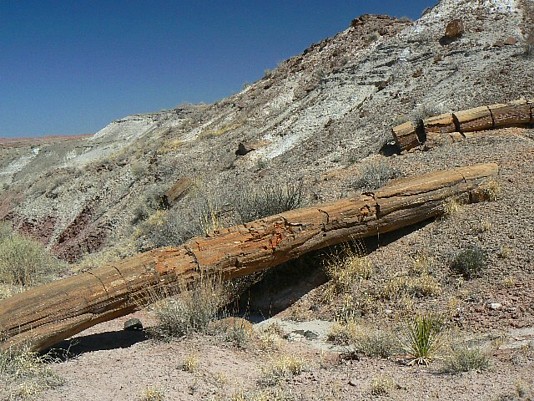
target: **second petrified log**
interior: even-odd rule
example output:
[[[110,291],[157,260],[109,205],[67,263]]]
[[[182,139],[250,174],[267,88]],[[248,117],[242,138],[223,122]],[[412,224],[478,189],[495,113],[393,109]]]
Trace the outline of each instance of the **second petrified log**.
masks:
[[[34,350],[43,350],[95,324],[129,314],[149,301],[154,293],[175,294],[206,275],[219,274],[226,279],[243,276],[273,267],[311,251],[357,238],[374,236],[420,222],[443,213],[445,201],[453,199],[466,203],[488,199],[491,195],[485,183],[488,178],[497,174],[497,164],[482,164],[427,174],[419,177],[398,180],[374,192],[325,204],[290,211],[245,224],[220,230],[209,236],[193,238],[181,246],[157,249],[71,277],[34,288],[0,302],[0,333],[4,339],[0,344],[0,350],[27,344]]]
[[[469,137],[468,133],[497,128],[524,126],[534,123],[534,99],[522,99],[503,104],[494,104],[435,116],[424,119],[420,128],[410,121],[392,128],[393,136],[400,151],[407,151],[420,145],[428,139],[433,143],[449,143],[457,138]],[[439,138],[439,134],[444,134],[443,138]],[[417,131],[422,128],[422,132]]]

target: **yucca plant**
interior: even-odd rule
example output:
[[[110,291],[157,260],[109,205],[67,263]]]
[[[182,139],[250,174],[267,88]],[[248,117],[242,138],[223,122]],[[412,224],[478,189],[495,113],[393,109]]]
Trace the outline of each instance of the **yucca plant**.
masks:
[[[411,360],[409,364],[427,365],[431,360],[441,345],[441,334],[443,326],[443,322],[440,317],[430,314],[418,315],[408,323],[407,338],[405,347],[410,355]]]

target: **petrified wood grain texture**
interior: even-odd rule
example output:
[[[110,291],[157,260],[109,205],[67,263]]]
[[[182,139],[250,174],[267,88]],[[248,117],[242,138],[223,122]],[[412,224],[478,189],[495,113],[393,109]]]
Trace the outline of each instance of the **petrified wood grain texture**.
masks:
[[[464,203],[481,201],[489,197],[485,184],[488,178],[497,175],[497,164],[481,164],[397,180],[374,192],[325,204],[294,210],[248,223],[220,230],[206,237],[196,237],[180,246],[157,249],[71,277],[34,288],[0,302],[0,332],[4,340],[0,344],[1,349],[29,344],[33,350],[43,350],[95,324],[129,314],[150,301],[154,293],[176,294],[206,274],[221,274],[224,279],[236,278],[273,267],[311,251],[350,240],[389,232],[442,214],[445,202],[453,198]]]
[[[447,113],[427,118],[423,120],[423,125],[426,133],[440,133],[442,134],[447,133],[451,133],[457,131],[457,128],[455,124],[453,114],[451,113]]]
[[[493,128],[493,121],[491,113],[488,106],[483,106],[465,110],[460,111],[453,113],[458,122],[459,126],[461,132],[466,132],[484,130]]]
[[[494,127],[498,128],[519,125],[529,124],[531,119],[530,106],[526,100],[519,100],[506,104],[500,104],[490,105],[489,109],[491,112],[494,123]]]

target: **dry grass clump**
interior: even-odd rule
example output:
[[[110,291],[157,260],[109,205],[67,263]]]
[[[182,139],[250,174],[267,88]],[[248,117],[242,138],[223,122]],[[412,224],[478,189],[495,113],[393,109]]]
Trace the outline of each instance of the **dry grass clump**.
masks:
[[[42,283],[53,280],[64,268],[64,264],[50,254],[43,245],[36,241],[22,236],[3,226],[0,238],[0,283],[7,284],[13,286],[26,287]]]
[[[256,344],[261,350],[266,351],[277,351],[279,350],[283,340],[282,339],[285,333],[281,326],[276,322],[263,327],[259,333],[258,338],[259,341]]]
[[[197,355],[193,353],[194,354],[190,354],[185,357],[182,363],[181,368],[183,371],[192,373],[196,371],[198,369],[199,365],[199,360]]]
[[[266,386],[273,386],[279,383],[280,381],[289,379],[304,372],[307,368],[304,360],[298,357],[291,355],[282,355],[271,361],[272,362],[262,369],[262,376],[259,381],[260,384]]]
[[[209,333],[209,324],[218,318],[221,307],[224,306],[227,300],[227,296],[224,285],[219,278],[205,277],[193,288],[188,291],[181,292],[179,296],[157,300],[158,297],[162,299],[164,294],[159,294],[154,297],[156,302],[153,307],[154,312],[158,323],[152,330],[154,335],[159,338],[166,340],[182,337],[194,333]]]
[[[352,186],[357,189],[370,190],[375,190],[385,185],[389,181],[400,176],[401,174],[399,170],[390,166],[386,161],[374,161],[364,165],[360,168],[359,173],[355,180],[353,181]]]
[[[239,348],[246,348],[251,342],[254,339],[255,335],[252,323],[245,319],[237,317],[232,317],[230,316],[211,322],[208,327],[209,334],[220,336],[223,340],[232,344]]]
[[[419,254],[412,258],[412,262],[398,268],[394,270],[377,266],[364,254],[361,246],[343,249],[330,256],[325,262],[325,270],[330,279],[325,287],[322,299],[325,304],[335,305],[334,317],[338,320],[349,321],[366,315],[380,313],[386,310],[392,310],[397,314],[404,314],[411,310],[416,299],[436,297],[442,294],[443,290],[440,282],[433,274],[432,264],[434,263],[433,258],[425,254]]]
[[[403,295],[408,295],[419,298],[435,296],[440,295],[442,291],[440,283],[432,276],[428,274],[424,274],[418,277],[402,276],[393,278],[385,285],[381,293],[382,297],[390,300],[397,299]]]
[[[398,300],[406,297],[421,298],[439,296],[442,292],[442,287],[438,280],[431,274],[434,259],[425,253],[416,254],[412,259],[412,264],[408,267],[408,271],[401,275],[388,278],[383,286],[379,289],[379,296],[384,299],[391,300]]]
[[[142,401],[164,401],[165,399],[164,392],[158,388],[150,386],[145,389],[142,394],[139,400]]]
[[[528,384],[521,380],[520,380],[515,383],[515,387],[513,391],[509,391],[498,395],[495,400],[498,401],[531,401],[534,396],[534,389],[529,389],[529,384]]]
[[[364,246],[358,242],[353,242],[352,244],[342,247],[335,251],[325,259],[325,271],[330,280],[325,293],[325,298],[333,298],[337,295],[354,291],[358,286],[362,280],[367,280],[371,278],[374,272],[374,267],[366,256]]]
[[[376,396],[385,396],[389,394],[394,388],[395,390],[396,385],[395,381],[389,376],[383,375],[375,377],[371,380],[369,391],[371,395]]]
[[[256,391],[247,391],[241,390],[235,393],[230,397],[230,401],[296,401],[302,399],[300,395],[292,392],[291,389],[281,388],[275,387],[277,388],[264,389]],[[217,401],[224,401],[228,400],[228,397],[217,398]]]
[[[3,399],[35,399],[42,391],[63,385],[63,379],[53,373],[47,363],[48,361],[43,357],[26,349],[18,351],[10,350],[4,351],[0,351],[0,397],[7,397]]]
[[[480,371],[487,370],[490,364],[489,357],[485,352],[478,348],[473,348],[464,347],[460,348],[452,349],[452,353],[445,358],[441,371],[444,373],[456,374],[473,370]]]
[[[490,179],[492,180],[489,180],[484,184],[482,188],[485,196],[486,196],[488,200],[492,201],[496,201],[502,190],[500,183],[496,180],[494,179]]]
[[[444,202],[443,209],[443,216],[446,217],[453,217],[457,215],[463,210],[463,205],[456,199],[452,198]]]
[[[374,329],[363,325],[359,325],[355,322],[350,322],[346,323],[336,323],[329,334],[328,339],[338,344],[352,346],[355,352],[374,358],[388,358],[396,354],[400,351],[400,345],[396,336],[389,329]]]
[[[359,333],[359,329],[358,324],[354,321],[348,321],[346,322],[336,322],[332,327],[328,335],[328,340],[335,343],[339,345],[350,345],[354,343]]]

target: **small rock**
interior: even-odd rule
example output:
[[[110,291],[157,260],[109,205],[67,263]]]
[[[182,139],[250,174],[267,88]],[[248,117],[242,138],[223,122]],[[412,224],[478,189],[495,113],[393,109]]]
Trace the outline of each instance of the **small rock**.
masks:
[[[306,339],[310,340],[314,340],[319,338],[319,336],[316,332],[309,330],[305,330],[303,334]]]
[[[517,43],[517,39],[511,36],[509,37],[505,40],[503,41],[504,45],[515,45]]]
[[[356,380],[355,379],[351,379],[348,384],[351,386],[356,387],[358,386],[358,384]]]
[[[495,302],[491,302],[487,304],[488,308],[492,309],[493,310],[497,310],[501,309],[503,305],[501,303]]]
[[[454,39],[458,38],[463,35],[465,31],[463,22],[459,19],[454,19],[447,24],[445,31],[445,37],[449,39]]]
[[[293,342],[299,342],[306,338],[305,337],[297,331],[294,331],[290,333],[285,337],[288,341]]]
[[[243,156],[250,152],[255,150],[253,147],[247,144],[240,142],[238,146],[238,148],[235,152],[236,155],[239,156]]]
[[[138,331],[143,330],[143,326],[140,320],[136,318],[131,318],[125,322],[123,326],[125,331]]]

